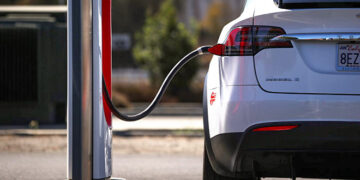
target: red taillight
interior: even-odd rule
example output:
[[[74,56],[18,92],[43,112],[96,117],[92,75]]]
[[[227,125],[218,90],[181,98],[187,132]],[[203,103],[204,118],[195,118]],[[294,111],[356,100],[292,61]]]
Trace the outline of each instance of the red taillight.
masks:
[[[252,55],[252,28],[250,27],[239,27],[230,32],[225,44],[225,49],[224,53],[228,56],[245,56]]]
[[[252,130],[252,132],[267,131],[282,131],[291,130],[298,127],[298,125],[290,125],[288,126],[272,126],[266,127],[256,128]]]
[[[291,43],[291,41],[278,41],[270,40],[277,36],[282,35],[287,33],[280,27],[262,26],[254,26],[253,29],[254,36],[253,40],[254,44],[254,55],[264,49],[271,48],[291,48],[293,47]]]
[[[232,30],[229,35],[225,43],[218,45],[213,49],[209,50],[209,52],[216,55],[225,56],[252,56],[264,49],[271,48],[291,48],[293,47],[290,41],[276,41],[270,40],[275,37],[286,33],[283,29],[279,27],[263,26],[243,26]]]

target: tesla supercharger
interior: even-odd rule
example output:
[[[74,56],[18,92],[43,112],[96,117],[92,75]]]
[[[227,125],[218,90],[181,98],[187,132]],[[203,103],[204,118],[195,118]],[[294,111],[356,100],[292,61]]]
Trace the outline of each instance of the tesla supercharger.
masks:
[[[68,139],[68,168],[67,179],[106,179],[111,177],[112,173],[112,156],[111,147],[112,143],[111,112],[103,99],[102,88],[102,76],[103,74],[110,94],[111,92],[111,0],[68,0],[68,83],[67,90],[68,94],[67,105]]]
[[[199,55],[211,53],[216,54],[223,52],[225,48],[225,45],[206,46],[202,46],[184,56],[170,71],[163,82],[158,92],[149,106],[139,113],[135,115],[126,115],[119,112],[111,101],[111,0],[68,0],[68,81],[67,91],[68,96],[67,103],[68,139],[68,179],[109,179],[112,174],[112,158],[111,147],[112,143],[111,112],[120,119],[127,121],[135,121],[141,119],[150,114],[160,100],[171,81],[179,70],[188,62]],[[103,86],[103,82],[108,83]]]

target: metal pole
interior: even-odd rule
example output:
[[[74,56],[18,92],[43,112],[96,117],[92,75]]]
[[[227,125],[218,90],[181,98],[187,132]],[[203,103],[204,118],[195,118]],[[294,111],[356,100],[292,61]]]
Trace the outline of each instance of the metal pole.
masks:
[[[102,77],[106,78],[108,89],[111,89],[111,0],[93,0],[93,75],[93,115],[93,179],[106,179],[112,176],[112,143],[111,112],[106,103],[104,103],[102,92]]]
[[[92,75],[93,66],[92,61],[92,0],[69,0],[68,3],[68,104],[67,108],[68,130],[68,179],[83,180],[87,180],[92,179],[92,165],[93,161],[92,148],[92,127],[93,121],[92,116],[93,112],[92,85],[93,82]]]

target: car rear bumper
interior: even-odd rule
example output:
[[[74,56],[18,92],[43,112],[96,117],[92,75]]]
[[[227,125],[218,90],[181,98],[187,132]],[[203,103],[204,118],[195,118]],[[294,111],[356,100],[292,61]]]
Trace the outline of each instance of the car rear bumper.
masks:
[[[207,90],[207,111],[208,117],[210,138],[220,134],[243,132],[248,128],[259,123],[309,121],[335,121],[360,122],[360,96],[356,95],[321,95],[299,94],[269,93],[264,91],[258,86],[223,86],[220,88]],[[218,95],[216,100],[211,106],[210,101],[212,92]]]
[[[210,139],[210,143],[205,144],[211,147],[210,154],[215,162],[211,162],[213,166],[218,166],[214,169],[221,169],[220,174],[229,175],[236,177],[289,177],[326,178],[343,178],[358,179],[360,176],[360,167],[357,162],[360,162],[360,122],[349,122],[333,121],[329,122],[303,121],[295,122],[262,123],[249,127],[244,133],[232,133],[220,134]],[[279,126],[284,125],[298,125],[295,129],[284,131],[266,131],[254,132],[253,130],[260,127]]]

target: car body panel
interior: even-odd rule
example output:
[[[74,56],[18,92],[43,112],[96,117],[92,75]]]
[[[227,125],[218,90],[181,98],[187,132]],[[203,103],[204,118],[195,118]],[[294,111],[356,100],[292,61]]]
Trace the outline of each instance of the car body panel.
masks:
[[[265,90],[270,92],[293,93],[341,94],[360,94],[360,84],[356,83],[360,77],[360,72],[352,71],[338,71],[336,68],[338,57],[338,44],[343,43],[360,45],[360,42],[340,41],[308,41],[292,40],[293,48],[269,49],[264,49],[254,56],[255,67],[258,80],[261,87]],[[264,25],[275,26],[283,28],[287,34],[308,33],[328,34],[335,33],[359,33],[360,26],[359,9],[312,9],[284,10],[276,7],[274,3],[269,1],[264,1],[256,7],[254,18],[254,25]]]
[[[257,79],[255,74],[254,67],[253,57],[251,56],[225,56],[221,58],[220,62],[221,62],[220,66],[222,77],[221,75],[224,84],[227,85],[232,85],[249,86],[258,85]]]

